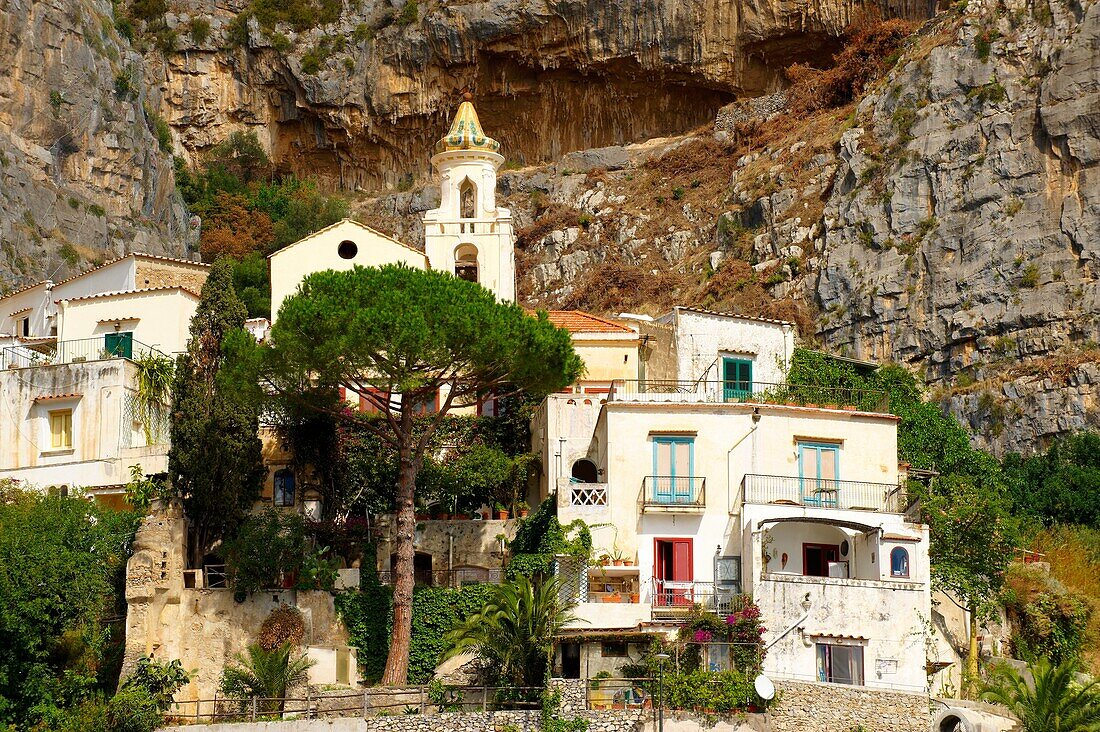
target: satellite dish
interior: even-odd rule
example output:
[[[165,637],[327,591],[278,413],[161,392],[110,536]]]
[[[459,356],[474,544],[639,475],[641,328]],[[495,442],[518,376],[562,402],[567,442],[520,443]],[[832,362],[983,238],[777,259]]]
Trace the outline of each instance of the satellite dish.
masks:
[[[774,684],[769,678],[761,674],[754,679],[754,688],[759,697],[764,700],[770,700],[774,698],[776,691]]]

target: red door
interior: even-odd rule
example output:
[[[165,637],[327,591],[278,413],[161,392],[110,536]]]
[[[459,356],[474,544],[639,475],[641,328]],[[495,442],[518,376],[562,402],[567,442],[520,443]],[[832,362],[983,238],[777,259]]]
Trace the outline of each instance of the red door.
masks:
[[[655,567],[656,589],[654,602],[660,606],[669,606],[690,605],[694,603],[693,582],[692,538],[683,539],[655,539]]]

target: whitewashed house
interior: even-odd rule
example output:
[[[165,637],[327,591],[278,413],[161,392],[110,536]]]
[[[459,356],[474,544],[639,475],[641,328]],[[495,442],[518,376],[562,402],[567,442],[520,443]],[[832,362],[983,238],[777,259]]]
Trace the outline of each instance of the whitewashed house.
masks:
[[[542,495],[556,501],[561,522],[581,518],[592,527],[596,556],[612,560],[605,566],[584,566],[563,556],[558,574],[579,600],[578,621],[558,646],[557,671],[569,677],[612,671],[640,653],[652,633],[673,633],[693,605],[729,615],[749,594],[762,610],[768,648],[764,671],[774,677],[925,691],[925,624],[930,616],[926,527],[907,521],[897,454],[897,418],[887,413],[881,394],[786,388],[785,375],[794,346],[792,324],[679,307],[661,319],[636,321],[640,337],[639,374],[615,379],[608,394],[598,400],[567,393],[549,397],[533,418],[534,438],[546,466]]]
[[[121,257],[60,282],[41,282],[0,299],[3,333],[0,339],[0,395],[8,437],[0,442],[0,478],[15,479],[39,487],[83,488],[107,503],[119,503],[132,465],[140,465],[145,474],[161,473],[167,469],[168,434],[163,412],[153,419],[138,398],[141,360],[149,356],[171,356],[185,350],[192,317],[209,267],[200,263],[135,253]]]

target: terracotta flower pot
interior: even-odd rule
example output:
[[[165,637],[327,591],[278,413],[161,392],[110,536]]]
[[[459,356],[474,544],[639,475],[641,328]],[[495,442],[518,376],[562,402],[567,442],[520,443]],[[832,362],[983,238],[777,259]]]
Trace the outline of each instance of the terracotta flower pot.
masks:
[[[518,517],[521,518],[525,518],[529,515],[529,511],[530,510],[522,509],[518,511]]]
[[[630,594],[630,602],[634,604],[639,603],[640,599],[640,594],[636,592]]]
[[[459,513],[455,515],[455,519],[458,520],[470,520],[470,515],[465,513]]]
[[[509,517],[509,511],[497,511],[497,520],[507,520]]]
[[[614,566],[624,566],[625,564],[625,560],[621,559],[613,559],[613,562]]]

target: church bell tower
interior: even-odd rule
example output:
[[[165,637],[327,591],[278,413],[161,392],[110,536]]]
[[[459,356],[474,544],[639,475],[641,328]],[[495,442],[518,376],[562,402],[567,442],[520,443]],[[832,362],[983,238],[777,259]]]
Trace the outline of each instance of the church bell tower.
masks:
[[[440,177],[441,206],[424,214],[425,234],[425,251],[432,269],[449,271],[461,278],[477,282],[495,294],[499,301],[515,302],[516,282],[514,255],[514,235],[510,210],[496,206],[495,195],[497,170],[504,161],[499,142],[486,136],[480,125],[470,94],[466,92],[447,134],[436,143],[431,162]]]

